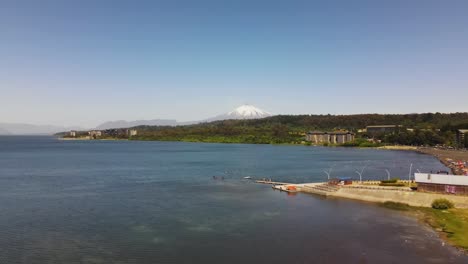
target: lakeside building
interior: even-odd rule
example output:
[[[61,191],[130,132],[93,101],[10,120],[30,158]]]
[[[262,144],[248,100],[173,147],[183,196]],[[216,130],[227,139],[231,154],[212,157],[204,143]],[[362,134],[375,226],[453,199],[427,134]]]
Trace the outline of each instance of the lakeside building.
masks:
[[[127,136],[136,136],[137,134],[137,130],[135,129],[128,129],[126,130]]]
[[[89,131],[88,134],[89,135],[91,139],[97,139],[95,138],[100,137],[102,136],[102,132],[98,130],[91,130],[93,131]]]
[[[77,133],[75,130],[71,130],[69,133],[69,136],[72,137],[76,137]]]
[[[139,132],[135,129],[130,129],[120,128],[118,129],[107,129],[102,131],[102,134],[109,137],[114,137],[123,138],[127,137],[136,136],[138,133]]]
[[[424,131],[431,131],[440,132],[440,129],[431,129],[423,128],[417,129],[411,128],[407,128],[406,131],[409,131],[414,132],[415,130]]]
[[[468,129],[458,129],[456,133],[456,140],[458,147],[464,148],[467,147],[467,143],[466,139],[468,138]]]
[[[124,130],[120,129],[105,129],[107,130],[103,130],[102,132],[105,136],[116,137],[120,135],[121,134],[125,134],[125,132],[121,132]]]
[[[316,131],[312,131],[307,133],[305,139],[310,142],[316,144],[330,143],[335,144],[342,144],[348,142],[353,141],[355,137],[355,134],[351,132],[347,131],[340,132],[328,132]]]
[[[452,175],[441,174],[423,173],[415,173],[415,181],[418,186],[418,191],[427,192],[447,194],[464,195],[468,195],[468,176]]]
[[[374,125],[370,126],[366,126],[366,132],[373,135],[376,134],[380,134],[393,133],[399,130],[402,126],[400,125]]]

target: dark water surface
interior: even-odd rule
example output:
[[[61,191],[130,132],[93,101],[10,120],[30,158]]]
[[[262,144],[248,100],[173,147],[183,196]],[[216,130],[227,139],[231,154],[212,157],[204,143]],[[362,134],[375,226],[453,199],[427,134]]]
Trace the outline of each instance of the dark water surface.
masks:
[[[289,196],[272,190],[269,186],[256,184],[241,178],[248,176],[259,178],[268,177],[278,181],[299,182],[323,181],[327,178],[322,171],[334,164],[333,176],[356,176],[355,169],[367,164],[363,179],[386,177],[385,168],[389,168],[393,176],[408,177],[410,162],[414,168],[426,171],[445,168],[433,157],[410,152],[355,149],[260,145],[240,145],[152,142],[103,141],[62,141],[47,137],[0,137],[0,263],[142,263],[403,263],[468,263],[468,258],[459,255],[454,249],[443,245],[434,232],[418,224],[415,220],[375,205],[346,200],[329,199],[303,194]],[[213,176],[224,177],[224,180],[213,180]]]

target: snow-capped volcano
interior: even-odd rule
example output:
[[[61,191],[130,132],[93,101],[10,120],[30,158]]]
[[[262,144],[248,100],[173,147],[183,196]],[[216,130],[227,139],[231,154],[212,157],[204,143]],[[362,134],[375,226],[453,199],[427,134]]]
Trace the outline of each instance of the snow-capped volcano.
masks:
[[[226,114],[227,117],[231,117],[228,119],[251,119],[262,118],[267,117],[272,115],[268,112],[251,105],[243,105]]]
[[[196,121],[179,122],[175,120],[158,119],[152,120],[123,121],[116,121],[108,122],[101,124],[96,128],[100,130],[114,128],[124,128],[144,125],[151,126],[173,126],[190,125],[194,124],[210,122],[214,121],[234,119],[258,119],[268,117],[273,115],[268,112],[251,105],[246,104],[241,106],[240,106],[230,112],[207,119]],[[0,130],[0,134],[5,132]]]
[[[246,104],[238,107],[232,111],[222,115],[216,116],[216,117],[205,120],[203,121],[206,122],[215,121],[219,120],[238,119],[257,119],[272,116],[272,114],[266,111],[260,109],[254,106]]]

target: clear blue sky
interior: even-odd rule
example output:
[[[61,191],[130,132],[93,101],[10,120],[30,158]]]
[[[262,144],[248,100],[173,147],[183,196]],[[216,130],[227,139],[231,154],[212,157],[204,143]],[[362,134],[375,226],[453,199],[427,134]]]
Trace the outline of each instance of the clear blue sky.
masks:
[[[321,114],[443,112],[468,111],[468,1],[413,0],[325,1],[240,1],[199,0],[195,1],[108,1],[102,0],[40,1],[2,0],[0,6],[0,122],[24,122],[42,124],[94,126],[103,121],[166,118],[183,121],[207,118],[230,110],[243,103],[250,103],[273,113],[296,114]]]

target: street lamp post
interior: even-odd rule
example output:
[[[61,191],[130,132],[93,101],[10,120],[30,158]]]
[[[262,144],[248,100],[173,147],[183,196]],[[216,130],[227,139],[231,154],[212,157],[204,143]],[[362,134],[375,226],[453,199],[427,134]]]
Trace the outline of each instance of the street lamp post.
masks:
[[[387,169],[384,170],[386,171],[388,178],[389,181],[390,179],[390,171]]]
[[[360,183],[362,183],[362,176],[363,172],[367,166],[366,164],[364,167],[362,167],[360,171],[356,170],[355,173],[357,173],[359,175],[360,179]]]
[[[413,163],[410,164],[409,175],[409,183],[411,183],[411,175]]]
[[[359,175],[360,183],[362,183],[362,174],[360,172],[356,171],[354,172],[357,173]]]
[[[330,176],[333,168],[335,164],[334,164],[327,170],[322,171],[327,175],[328,180],[330,180]]]

